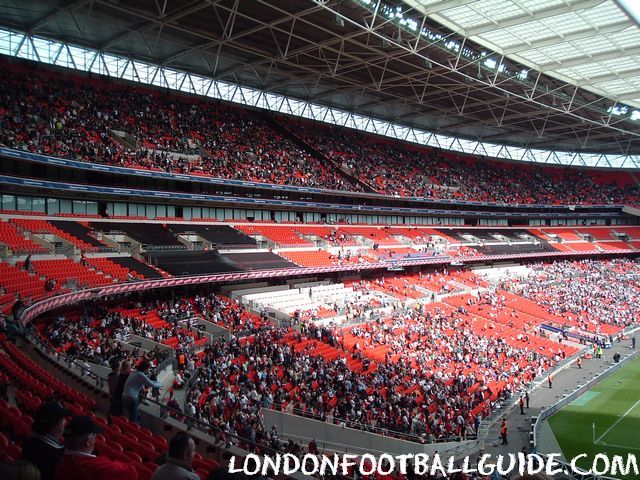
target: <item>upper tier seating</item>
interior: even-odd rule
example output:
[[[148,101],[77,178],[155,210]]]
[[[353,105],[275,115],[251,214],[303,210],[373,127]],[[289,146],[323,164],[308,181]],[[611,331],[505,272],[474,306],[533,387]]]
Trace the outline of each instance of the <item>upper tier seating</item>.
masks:
[[[354,131],[287,117],[279,117],[279,121],[295,134],[351,173],[362,182],[378,192],[396,196],[410,196],[519,204],[600,204],[621,203],[634,204],[635,200],[640,198],[640,192],[632,177],[627,172],[617,172],[607,175],[595,170],[575,170],[486,160],[452,152],[440,151]]]
[[[48,249],[26,238],[18,232],[15,226],[11,223],[5,222],[0,219],[0,244],[4,244],[8,246],[14,255],[44,253],[48,253]]]
[[[237,225],[234,227],[248,235],[260,235],[269,239],[281,247],[304,246],[310,246],[312,245],[310,241],[303,238],[296,233],[296,228],[291,226],[279,226],[257,225]]]
[[[59,221],[51,222],[43,220],[23,219],[12,219],[11,222],[24,230],[39,234],[52,234],[73,244],[79,249],[86,252],[107,250],[109,248],[96,239],[88,235],[89,229],[76,222],[65,222]],[[61,229],[60,224],[64,225]]]
[[[267,183],[325,188],[343,191],[363,191],[365,186],[382,194],[518,204],[640,204],[640,191],[629,173],[571,169],[496,161],[426,148],[398,141],[296,119],[280,118],[282,124],[312,148],[306,148],[273,126],[259,114],[213,101],[183,96],[149,88],[87,78],[14,61],[0,60],[0,97],[4,99],[0,112],[0,143],[9,147],[48,155],[104,164]],[[125,132],[133,141],[125,145],[114,132]],[[327,162],[310,153],[313,148],[328,158]]]
[[[178,95],[169,95],[162,90],[85,78],[79,75],[54,71],[0,59],[0,74],[3,78],[0,93],[3,103],[0,109],[0,144],[19,149],[54,156],[97,163],[179,173],[259,182],[349,190],[360,189],[359,185],[350,182],[340,173],[317,159],[275,130],[258,114],[213,101]],[[134,145],[120,141],[114,131],[123,132],[133,138]]]

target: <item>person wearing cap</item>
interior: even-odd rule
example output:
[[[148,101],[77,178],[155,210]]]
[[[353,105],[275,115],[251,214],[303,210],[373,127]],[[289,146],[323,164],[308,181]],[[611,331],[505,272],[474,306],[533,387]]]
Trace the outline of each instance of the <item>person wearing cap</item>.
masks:
[[[31,435],[24,445],[21,456],[22,460],[27,461],[35,465],[40,472],[42,480],[53,480],[55,468],[64,452],[64,445],[61,441],[65,424],[65,417],[71,416],[72,412],[65,408],[58,400],[48,400],[41,404],[35,413]]]
[[[196,450],[194,440],[187,434],[180,432],[173,437],[169,444],[168,458],[166,462],[157,469],[156,469],[150,480],[200,480],[200,476],[193,471],[192,465]]]
[[[88,416],[78,416],[73,418],[64,431],[66,449],[55,470],[54,480],[83,480],[87,479],[96,480],[137,480],[138,476],[137,470],[134,465],[110,460],[105,457],[100,457],[93,454],[97,434],[102,432],[102,428],[98,425]]]
[[[157,381],[152,380],[147,376],[150,366],[149,361],[145,358],[139,364],[136,371],[129,375],[124,385],[123,394],[123,403],[129,414],[129,420],[139,423],[139,415],[140,393],[144,387],[155,388],[162,388],[163,384]]]

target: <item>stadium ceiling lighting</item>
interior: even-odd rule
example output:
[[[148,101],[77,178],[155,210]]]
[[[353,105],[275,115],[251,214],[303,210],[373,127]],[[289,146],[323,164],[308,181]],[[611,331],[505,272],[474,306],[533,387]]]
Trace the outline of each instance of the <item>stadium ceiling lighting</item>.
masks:
[[[640,156],[558,151],[520,147],[472,140],[439,134],[377,119],[326,106],[207,77],[70,44],[3,28],[0,28],[0,54],[121,79],[239,104],[367,132],[417,144],[471,155],[533,163],[621,169],[640,169]],[[636,119],[640,119],[640,113],[635,109],[630,115]]]

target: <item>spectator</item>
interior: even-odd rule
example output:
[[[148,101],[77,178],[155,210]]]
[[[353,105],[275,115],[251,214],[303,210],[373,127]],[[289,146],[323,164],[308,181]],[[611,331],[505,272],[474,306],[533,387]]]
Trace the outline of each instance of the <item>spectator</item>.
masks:
[[[24,268],[27,272],[31,271],[32,264],[31,263],[31,255],[28,255],[25,260],[24,263]]]
[[[503,419],[500,428],[500,436],[502,440],[502,444],[500,445],[508,445],[508,431],[506,419]]]
[[[125,382],[122,396],[124,405],[129,415],[129,419],[134,422],[140,423],[139,412],[140,396],[144,387],[161,389],[164,385],[157,381],[151,380],[148,376],[150,365],[148,359],[143,359],[139,364],[136,371],[130,374]]]
[[[36,410],[32,430],[32,434],[26,442],[22,451],[21,459],[35,465],[41,473],[42,480],[53,480],[56,465],[64,453],[64,446],[61,441],[65,424],[65,417],[70,416],[72,412],[64,407],[58,400],[47,400]]]
[[[56,467],[54,480],[84,480],[88,479],[95,480],[137,480],[138,476],[137,471],[134,465],[110,460],[104,457],[98,457],[93,454],[97,434],[102,432],[102,428],[95,424],[89,416],[79,416],[74,418],[65,429],[64,435],[66,448],[64,455]]]
[[[116,399],[116,394],[118,386],[119,381],[118,383],[122,362],[117,358],[113,358],[111,361],[111,370],[107,376],[107,380],[110,403],[109,412],[110,416],[112,414],[118,415],[114,412],[117,408],[117,404],[121,403],[121,398],[122,390],[120,393],[120,398]]]
[[[200,480],[200,477],[193,471],[192,464],[196,452],[194,440],[188,435],[184,433],[178,433],[170,441],[167,461],[154,472],[151,480]]]

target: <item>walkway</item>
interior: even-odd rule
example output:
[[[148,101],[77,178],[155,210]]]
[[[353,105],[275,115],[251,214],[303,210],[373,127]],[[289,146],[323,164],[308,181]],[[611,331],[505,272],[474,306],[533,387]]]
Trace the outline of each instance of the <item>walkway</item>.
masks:
[[[525,410],[525,415],[520,415],[520,409],[518,405],[506,415],[508,428],[508,445],[502,446],[499,437],[500,421],[496,422],[489,434],[485,448],[486,453],[496,455],[520,452],[524,447],[528,450],[531,446],[530,442],[531,420],[532,416],[536,416],[547,407],[552,405],[577,388],[605,370],[613,364],[612,356],[617,352],[623,357],[631,353],[631,340],[625,340],[620,343],[615,342],[612,349],[605,350],[604,359],[583,360],[582,369],[578,369],[576,361],[554,375],[553,386],[549,388],[546,376],[542,382],[536,382],[534,389],[530,394],[530,408]],[[543,431],[539,443],[539,451],[549,453],[561,453],[551,434],[551,429]]]

